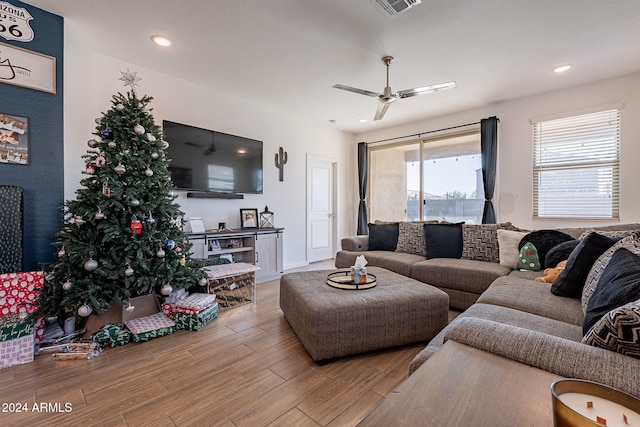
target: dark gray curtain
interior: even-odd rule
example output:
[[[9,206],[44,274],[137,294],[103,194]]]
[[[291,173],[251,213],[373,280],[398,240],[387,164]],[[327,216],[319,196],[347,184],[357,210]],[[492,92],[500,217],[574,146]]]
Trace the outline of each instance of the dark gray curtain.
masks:
[[[358,145],[358,168],[359,190],[359,205],[358,212],[357,235],[368,235],[368,223],[366,205],[366,196],[368,172],[368,151],[366,143],[360,142]]]
[[[492,200],[494,195],[495,182],[496,178],[497,156],[498,120],[496,116],[481,120],[481,146],[482,170],[485,198],[482,221],[483,224],[496,224],[496,219],[495,212]]]

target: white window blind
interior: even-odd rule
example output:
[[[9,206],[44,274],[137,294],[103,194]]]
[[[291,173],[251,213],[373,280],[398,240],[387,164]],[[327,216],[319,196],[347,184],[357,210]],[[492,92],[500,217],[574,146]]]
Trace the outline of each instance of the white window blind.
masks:
[[[619,108],[564,118],[537,122],[533,124],[533,136],[534,162],[533,173],[534,187],[533,214],[534,218],[618,219],[619,215],[619,168],[620,112]]]

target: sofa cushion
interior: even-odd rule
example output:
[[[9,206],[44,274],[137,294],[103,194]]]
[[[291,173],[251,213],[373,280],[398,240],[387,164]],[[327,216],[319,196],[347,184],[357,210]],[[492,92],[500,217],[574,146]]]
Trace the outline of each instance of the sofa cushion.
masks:
[[[441,288],[453,289],[479,295],[486,290],[493,281],[499,277],[507,275],[512,269],[496,263],[491,263],[479,261],[461,259],[443,258],[434,258],[416,263],[411,266],[411,277],[428,284]]]
[[[497,231],[499,258],[499,263],[510,268],[514,267],[519,254],[519,243],[524,236],[529,233],[502,229],[498,229]]]
[[[583,331],[585,335],[594,324],[603,316],[608,312],[627,303],[640,299],[640,257],[631,252],[628,249],[622,248],[614,252],[609,263],[603,272],[597,287],[589,300],[583,326]]]
[[[389,223],[387,224],[368,224],[369,230],[369,250],[395,251],[398,244],[399,234],[399,223]]]
[[[423,226],[426,245],[426,256],[428,259],[435,258],[461,258],[463,245],[462,240],[462,224],[424,224]]]
[[[534,331],[551,335],[572,341],[579,342],[582,338],[582,334],[581,327],[563,322],[524,312],[506,307],[487,304],[477,303],[462,313],[430,341],[427,347],[420,352],[412,361],[409,366],[409,373],[411,374],[417,369],[433,354],[441,348],[444,343],[444,339],[450,329],[460,322],[461,320],[470,318],[487,320],[507,325],[524,328]]]
[[[465,259],[490,262],[499,262],[499,244],[497,231],[501,229],[519,231],[516,227],[514,227],[510,222],[497,224],[481,224],[477,225],[463,224],[462,229],[463,248],[461,257]]]
[[[426,254],[423,222],[401,222],[399,225],[399,235],[397,241],[397,247],[393,249],[400,252],[425,256]]]
[[[530,233],[523,237],[518,247],[521,248],[527,243],[532,243],[536,248],[541,267],[546,266],[545,261],[547,252],[548,252],[558,244],[575,239],[573,237],[565,233],[555,230],[538,230]]]
[[[521,248],[517,259],[514,268],[524,270],[530,270],[537,271],[541,269],[541,263],[539,259],[539,255],[536,247],[530,242],[526,242]]]
[[[609,312],[596,322],[581,341],[586,344],[610,350],[636,358],[640,358],[640,342],[637,337],[640,337],[640,299],[624,305]]]
[[[478,299],[477,303],[490,304],[511,308],[578,326],[582,326],[584,319],[580,301],[576,299],[555,296],[549,292],[549,284],[509,275],[496,279]]]
[[[546,253],[545,260],[545,268],[555,268],[560,262],[568,260],[570,255],[576,247],[580,242],[580,240],[575,239],[558,244]]]
[[[551,292],[555,295],[573,298],[580,299],[582,294],[582,289],[584,285],[588,274],[597,258],[617,241],[594,232],[586,235],[579,243],[571,253],[568,258],[564,269],[554,281],[551,287]]]
[[[610,261],[614,253],[621,248],[625,248],[635,254],[640,254],[640,232],[634,232],[631,235],[620,240],[613,245],[598,257],[591,268],[584,285],[581,298],[583,311],[586,314],[588,302],[599,284],[600,278]]]

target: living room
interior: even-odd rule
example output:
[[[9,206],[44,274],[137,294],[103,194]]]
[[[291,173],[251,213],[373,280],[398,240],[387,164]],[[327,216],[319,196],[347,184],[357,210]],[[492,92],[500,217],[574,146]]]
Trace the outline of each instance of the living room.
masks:
[[[193,64],[184,64],[180,75],[145,64],[175,61],[170,50],[162,51],[151,45],[137,57],[116,54],[120,46],[109,46],[109,33],[92,33],[92,23],[81,20],[86,8],[96,8],[95,15],[100,17],[108,9],[118,9],[118,19],[103,15],[115,33],[129,31],[145,16],[144,9],[162,9],[155,5],[136,6],[105,4],[62,6],[50,1],[9,2],[17,7],[39,7],[64,18],[63,56],[57,58],[63,69],[58,76],[60,107],[64,103],[53,139],[59,155],[57,194],[46,210],[31,199],[32,220],[25,219],[27,248],[26,269],[34,270],[51,257],[54,225],[42,226],[41,217],[58,218],[57,208],[67,199],[74,198],[85,168],[82,157],[95,126],[95,119],[108,108],[111,95],[123,90],[120,72],[130,69],[141,77],[137,91],[152,96],[153,113],[157,121],[169,120],[264,141],[264,194],[248,194],[241,200],[195,199],[178,192],[178,200],[186,217],[202,217],[207,229],[217,228],[220,221],[239,228],[238,209],[268,206],[275,214],[276,227],[284,227],[284,271],[308,266],[306,180],[308,155],[336,161],[337,184],[334,253],[340,249],[340,239],[356,234],[358,204],[357,141],[369,142],[449,128],[494,116],[500,118],[497,181],[494,201],[499,222],[508,221],[527,230],[573,226],[573,221],[532,219],[532,118],[621,104],[620,209],[618,223],[639,223],[640,198],[634,188],[639,176],[633,160],[640,158],[640,127],[635,119],[640,113],[640,65],[637,60],[637,28],[624,26],[638,16],[638,7],[627,1],[606,13],[598,3],[561,5],[557,20],[569,19],[565,13],[573,6],[580,9],[576,26],[593,28],[603,19],[601,44],[562,43],[562,47],[576,51],[544,53],[545,48],[526,46],[511,52],[514,69],[494,70],[500,77],[521,73],[520,61],[541,74],[522,81],[517,98],[502,97],[502,93],[512,87],[493,85],[471,93],[464,91],[470,81],[447,75],[442,68],[407,81],[403,69],[413,67],[410,54],[401,55],[371,32],[359,37],[364,45],[358,52],[339,44],[350,23],[344,16],[323,23],[335,33],[327,39],[326,50],[316,56],[305,50],[306,36],[299,41],[279,35],[276,42],[287,45],[297,56],[285,56],[280,49],[270,55],[266,38],[260,41],[264,53],[258,58],[264,67],[281,72],[293,86],[308,78],[286,71],[292,62],[311,62],[318,70],[327,92],[298,93],[302,105],[303,96],[333,99],[325,115],[308,116],[294,105],[286,109],[269,101],[277,96],[265,90],[264,86],[281,86],[281,82],[262,81],[263,96],[251,97],[229,82],[233,74],[259,80],[261,76],[251,73],[256,60],[208,50],[201,55],[212,56],[219,66],[208,67],[211,82],[201,83],[191,79]],[[0,172],[3,184],[21,185],[33,192],[47,184],[47,156],[36,152],[38,146],[48,144],[47,135],[29,109],[30,100],[21,100],[29,90],[1,84],[2,112],[30,118],[32,126],[42,129],[31,141],[34,158],[31,166],[4,165]],[[456,78],[459,87],[454,90],[403,100],[392,105],[383,121],[371,121],[377,101],[331,88],[337,82],[379,91],[384,83],[384,67],[379,58],[388,54],[397,57],[391,68],[391,82],[399,89]],[[260,38],[243,19],[248,13],[242,5],[235,14],[231,5],[220,5],[216,25],[249,29],[236,36],[238,45],[257,43]],[[276,21],[281,16],[272,10],[260,27],[282,25],[284,34],[294,34],[312,21],[318,5],[305,5],[303,25],[294,20]],[[373,10],[366,15],[370,21],[390,26],[387,31],[406,31],[402,26],[416,23],[409,16],[390,19]],[[614,55],[612,44],[619,44],[617,37],[608,43],[606,38],[617,24],[627,29],[629,42],[620,45],[622,59]],[[282,182],[272,159],[282,146],[289,155]],[[414,9],[429,8],[429,16],[441,7],[446,14],[461,13],[467,4],[452,8],[424,1]],[[33,43],[10,43],[30,50],[48,34],[47,28],[33,22],[37,32]],[[564,75],[553,75],[551,69],[563,61],[574,63],[574,68]],[[463,108],[456,109],[447,105],[447,95],[469,99]],[[479,60],[480,54],[463,49],[460,54],[470,65]],[[339,65],[341,55],[356,56],[361,66]],[[419,50],[432,43],[419,42],[405,33],[405,41]],[[208,26],[204,17],[190,16],[196,26]],[[35,183],[28,170],[37,167],[40,171]],[[584,221],[581,226],[602,225],[602,221]],[[369,1],[361,1],[357,8],[372,7]],[[539,7],[553,9],[556,2],[547,2]],[[166,28],[159,20],[153,24],[160,31]],[[343,103],[354,109],[345,116]],[[471,15],[462,21],[476,26]],[[369,123],[357,123],[359,117],[368,117]],[[597,69],[586,77],[584,68]],[[508,25],[503,34],[518,29]],[[188,15],[184,6],[176,13]],[[489,36],[499,40],[499,30]],[[341,53],[334,60],[332,48]],[[437,51],[423,55],[437,58]],[[500,1],[489,5],[498,10]],[[427,27],[439,19],[431,17]],[[152,34],[137,35],[147,40]],[[106,45],[102,48],[93,47],[99,42]],[[536,83],[544,81],[543,91]],[[554,34],[567,33],[556,28]]]

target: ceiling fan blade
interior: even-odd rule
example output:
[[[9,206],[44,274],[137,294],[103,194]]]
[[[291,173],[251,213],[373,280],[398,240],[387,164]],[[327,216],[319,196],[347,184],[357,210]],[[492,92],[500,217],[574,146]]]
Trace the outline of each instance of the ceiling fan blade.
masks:
[[[336,84],[332,87],[339,89],[348,91],[364,95],[374,97],[378,97],[382,95],[379,93],[374,92],[366,90],[356,88],[344,85],[338,84]]]
[[[379,105],[374,118],[374,121],[379,120],[381,120],[384,116],[390,105],[390,103],[382,103],[382,101]]]
[[[431,93],[454,88],[456,87],[456,83],[453,81],[442,83],[427,86],[410,89],[399,91],[397,93],[398,97],[405,98],[424,94]]]

